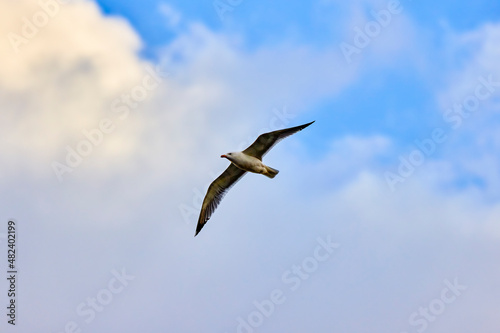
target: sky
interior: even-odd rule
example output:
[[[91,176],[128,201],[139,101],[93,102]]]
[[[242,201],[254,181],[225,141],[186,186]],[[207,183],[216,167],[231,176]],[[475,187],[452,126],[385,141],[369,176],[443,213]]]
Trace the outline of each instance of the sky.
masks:
[[[406,0],[357,0],[351,1],[315,0],[307,2],[230,0],[182,1],[0,0],[0,104],[0,151],[0,271],[1,332],[96,332],[348,332],[352,333],[499,332],[500,154],[500,2],[491,0],[429,3]],[[209,185],[229,164],[220,154],[244,149],[261,133],[314,121],[313,125],[283,141],[265,156],[264,163],[281,171],[275,179],[248,173],[226,196],[199,235],[193,238],[201,203]],[[7,266],[10,253],[15,273]]]

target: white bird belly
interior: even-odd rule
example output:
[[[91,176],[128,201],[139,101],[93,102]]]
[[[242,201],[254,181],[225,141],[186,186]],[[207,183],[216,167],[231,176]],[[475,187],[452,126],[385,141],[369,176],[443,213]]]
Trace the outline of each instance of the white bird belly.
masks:
[[[235,156],[235,157],[232,161],[232,163],[236,165],[239,168],[246,171],[256,173],[264,173],[266,172],[266,168],[264,164],[258,159],[252,156],[250,156],[242,153]]]

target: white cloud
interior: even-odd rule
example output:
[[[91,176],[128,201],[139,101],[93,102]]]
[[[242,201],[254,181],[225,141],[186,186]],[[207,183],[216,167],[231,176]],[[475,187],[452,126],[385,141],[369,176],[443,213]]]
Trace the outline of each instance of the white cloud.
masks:
[[[60,6],[56,15],[26,44],[21,46],[18,55],[5,38],[0,49],[6,60],[0,65],[1,84],[5,92],[3,99],[8,108],[2,115],[3,132],[8,139],[2,148],[12,158],[4,159],[1,168],[13,174],[20,164],[21,169],[35,175],[54,176],[50,166],[53,161],[63,163],[67,155],[67,145],[74,149],[86,138],[81,131],[97,128],[103,118],[111,118],[115,127],[82,163],[78,170],[81,176],[88,170],[109,176],[109,170],[114,168],[114,173],[141,168],[153,176],[170,176],[192,167],[190,155],[208,152],[199,146],[202,139],[206,145],[219,141],[220,125],[224,124],[226,138],[249,130],[260,120],[268,123],[272,107],[286,105],[291,109],[303,108],[310,101],[338,92],[355,77],[356,67],[346,68],[336,49],[324,51],[290,45],[284,45],[248,53],[239,48],[237,38],[216,33],[199,23],[188,23],[187,29],[165,48],[163,66],[174,74],[146,97],[124,122],[113,111],[113,101],[143,82],[148,64],[137,56],[141,43],[140,39],[125,21],[115,18],[104,18],[94,3],[83,1]],[[8,3],[1,3],[12,17],[29,17],[43,9],[35,4],[27,5]],[[11,20],[3,23],[2,31],[20,33],[19,21]],[[178,157],[178,164],[171,163],[171,156]],[[192,135],[187,135],[184,126],[188,126]],[[217,132],[207,136],[207,129]]]
[[[500,82],[500,66],[496,60],[500,55],[500,49],[499,45],[500,35],[500,24],[491,23],[487,23],[474,30],[460,34],[450,31],[446,37],[450,44],[446,49],[446,56],[450,58],[448,61],[456,66],[450,75],[448,81],[448,87],[444,90],[440,100],[440,105],[444,110],[454,103],[460,102],[467,96],[472,94],[480,76],[487,77],[492,74],[495,82]],[[488,99],[486,105],[481,105],[481,109],[486,109],[486,112],[492,112],[498,108],[498,96],[500,93],[500,89],[496,86],[495,98]],[[461,58],[461,62],[456,60]]]
[[[500,182],[500,176],[498,172],[500,163],[496,153],[500,147],[500,136],[497,129],[499,121],[498,112],[500,108],[500,66],[497,60],[500,56],[500,24],[488,23],[472,31],[461,34],[452,34],[448,36],[452,50],[446,50],[451,62],[457,66],[448,77],[447,83],[438,96],[438,102],[448,129],[449,139],[444,147],[445,151],[444,158],[453,164],[452,168],[455,174],[454,180],[472,178],[478,179],[485,184],[483,190],[488,197],[498,197],[498,186]],[[463,59],[459,63],[455,62],[457,57]]]
[[[2,141],[1,147],[5,157],[0,164],[3,173],[15,174],[20,171],[47,177],[52,172],[50,164],[53,160],[62,160],[66,145],[74,146],[83,137],[81,130],[95,128],[103,118],[113,118],[110,108],[112,100],[141,82],[146,64],[135,55],[141,44],[137,35],[124,20],[115,18],[104,19],[97,6],[91,2],[84,1],[59,5],[46,25],[38,27],[38,33],[21,45],[17,54],[7,38],[3,38],[0,43],[0,51],[3,60],[0,65],[0,80],[2,105],[4,109],[1,115],[1,131],[6,139]],[[1,12],[9,12],[10,19],[2,22],[0,29],[2,36],[11,33],[22,34],[23,24],[20,18],[31,20],[39,13],[45,13],[41,6],[31,1],[7,2],[0,2]],[[114,141],[106,140],[100,150],[101,154],[114,158],[122,157],[134,149],[133,138],[142,125],[139,120],[133,125],[123,125],[120,138]]]

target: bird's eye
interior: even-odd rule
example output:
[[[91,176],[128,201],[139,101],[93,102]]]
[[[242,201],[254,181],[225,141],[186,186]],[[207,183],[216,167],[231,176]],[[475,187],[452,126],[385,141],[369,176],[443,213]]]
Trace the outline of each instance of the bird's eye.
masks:
[[[232,153],[228,153],[228,155],[232,155]]]

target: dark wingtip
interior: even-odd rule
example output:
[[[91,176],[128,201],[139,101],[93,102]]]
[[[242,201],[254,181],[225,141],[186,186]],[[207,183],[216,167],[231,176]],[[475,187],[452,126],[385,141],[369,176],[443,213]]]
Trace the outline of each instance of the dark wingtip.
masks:
[[[315,122],[315,119],[314,121],[307,123],[303,125],[297,127],[301,130],[304,129],[309,126]]]
[[[198,224],[196,230],[194,237],[196,237],[203,227],[203,224]]]
[[[296,127],[299,127],[303,129],[309,126],[315,122],[315,121],[315,120],[308,123],[298,126]]]

